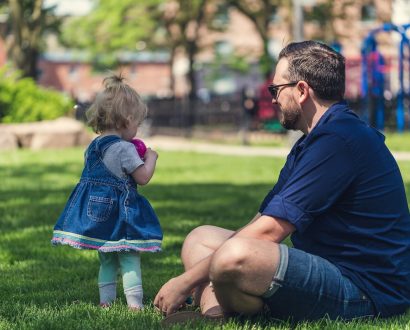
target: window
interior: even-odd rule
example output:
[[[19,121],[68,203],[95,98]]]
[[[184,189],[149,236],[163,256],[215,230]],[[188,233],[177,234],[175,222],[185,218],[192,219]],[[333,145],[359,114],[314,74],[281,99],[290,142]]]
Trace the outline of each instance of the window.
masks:
[[[68,75],[71,80],[76,80],[78,77],[78,66],[76,65],[70,65]]]
[[[228,26],[229,22],[229,6],[225,4],[217,4],[217,9],[215,13],[214,18],[212,21],[212,27],[216,29],[224,29]]]
[[[133,65],[131,65],[129,74],[131,79],[136,79],[137,75],[137,67],[134,63]]]
[[[376,9],[374,5],[370,4],[368,4],[362,6],[361,11],[362,21],[366,22],[370,22],[375,21],[377,17],[376,13]]]
[[[225,55],[229,55],[232,53],[233,49],[232,45],[227,41],[217,41],[215,44],[215,50],[216,54],[224,56]]]

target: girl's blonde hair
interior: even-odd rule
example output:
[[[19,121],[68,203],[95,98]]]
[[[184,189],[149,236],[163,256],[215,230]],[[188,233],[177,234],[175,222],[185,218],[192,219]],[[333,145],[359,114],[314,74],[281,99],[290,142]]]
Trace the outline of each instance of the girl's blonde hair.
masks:
[[[145,118],[147,114],[147,107],[137,92],[127,84],[124,81],[124,77],[120,74],[118,75],[114,74],[103,79],[104,90],[98,94],[95,100],[86,113],[87,121],[88,124],[97,134],[110,129],[119,129],[126,128],[130,121],[135,120],[140,124]]]

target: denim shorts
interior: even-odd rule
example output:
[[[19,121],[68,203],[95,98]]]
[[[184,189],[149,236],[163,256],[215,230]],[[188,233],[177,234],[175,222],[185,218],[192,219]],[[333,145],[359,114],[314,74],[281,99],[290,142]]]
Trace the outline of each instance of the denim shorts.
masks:
[[[269,289],[262,297],[270,311],[272,317],[277,319],[298,321],[307,320],[317,320],[324,317],[332,319],[350,320],[360,318],[370,318],[376,316],[376,310],[371,300],[348,278],[342,275],[337,267],[323,258],[280,244],[280,263]]]

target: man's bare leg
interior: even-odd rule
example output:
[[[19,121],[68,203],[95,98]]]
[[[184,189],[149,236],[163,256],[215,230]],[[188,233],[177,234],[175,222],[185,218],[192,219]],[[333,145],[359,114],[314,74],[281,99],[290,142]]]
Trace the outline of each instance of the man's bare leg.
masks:
[[[185,268],[185,270],[189,269],[198,262],[215,252],[227,239],[231,237],[234,232],[229,230],[214,226],[202,226],[193,230],[186,238],[183,245],[181,253],[181,258]],[[196,288],[194,294],[194,301],[199,304],[201,311],[205,314],[217,314],[222,312],[217,301],[212,287],[209,286],[209,282]]]
[[[262,310],[263,306],[263,301],[260,296],[265,293],[271,283],[279,263],[280,258],[279,245],[270,241],[247,238],[233,237],[222,245],[215,253],[213,257],[210,269],[210,275],[214,288],[216,297],[223,310],[227,312],[233,312],[250,315],[254,314]]]

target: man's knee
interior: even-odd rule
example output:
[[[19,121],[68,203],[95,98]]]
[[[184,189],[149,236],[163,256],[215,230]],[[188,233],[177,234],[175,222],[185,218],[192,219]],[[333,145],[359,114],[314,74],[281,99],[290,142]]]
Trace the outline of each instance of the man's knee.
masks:
[[[226,242],[217,250],[212,258],[210,269],[210,278],[212,282],[220,282],[218,283],[229,282],[233,284],[235,278],[241,275],[242,272],[246,271],[243,266],[246,262],[249,257],[247,252],[246,245],[241,238],[231,238]]]
[[[266,272],[270,277],[270,273],[275,271],[280,257],[279,249],[279,245],[270,241],[268,246],[266,246],[266,241],[262,241],[251,239],[233,237],[225,242],[215,253],[212,258],[210,268],[210,280],[216,283],[230,283],[234,285],[236,280],[240,281],[244,278],[254,277],[255,275],[261,276],[260,272]]]
[[[183,244],[181,251],[181,259],[185,266],[190,265],[199,261],[198,258],[201,259],[207,255],[203,256],[203,248],[210,234],[209,233],[212,226],[203,225],[205,226],[200,226],[192,230],[186,237]]]
[[[195,245],[201,244],[203,240],[206,236],[206,232],[208,231],[211,226],[204,225],[202,226],[197,227],[190,232],[186,237],[183,244],[183,249],[186,248],[191,248]]]

